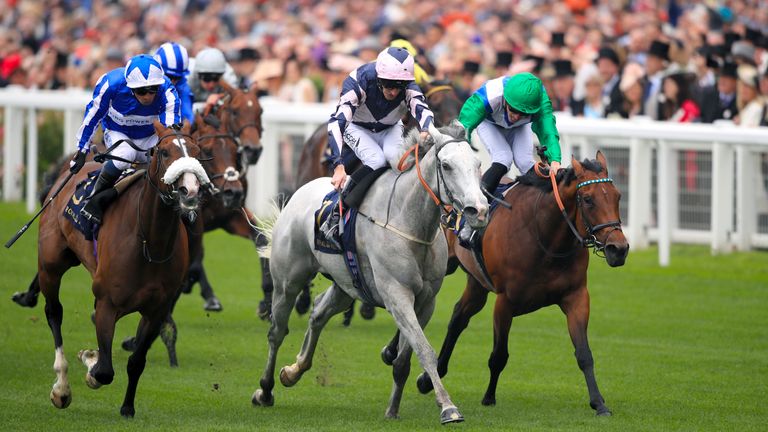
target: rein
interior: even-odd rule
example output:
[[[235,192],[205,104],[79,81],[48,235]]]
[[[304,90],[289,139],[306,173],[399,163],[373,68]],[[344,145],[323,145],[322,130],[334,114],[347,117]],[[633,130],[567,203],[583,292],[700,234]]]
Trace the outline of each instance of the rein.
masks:
[[[224,183],[237,181],[244,177],[247,171],[245,169],[242,173],[232,167],[227,167],[223,173],[217,173],[208,177],[212,181],[219,178],[224,178]],[[225,134],[211,134],[199,136],[197,139],[198,142],[210,139],[222,138],[232,140],[238,148],[238,154],[239,152],[239,146],[236,139],[230,134]],[[205,162],[211,161],[213,157],[206,159],[198,159]]]
[[[428,98],[435,94],[439,92],[453,90],[452,86],[446,85],[441,85],[433,87],[426,92],[425,97],[426,98]]]

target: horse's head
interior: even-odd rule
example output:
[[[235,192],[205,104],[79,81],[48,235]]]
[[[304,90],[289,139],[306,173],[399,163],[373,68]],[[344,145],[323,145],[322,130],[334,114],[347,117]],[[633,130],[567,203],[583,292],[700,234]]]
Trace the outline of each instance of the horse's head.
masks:
[[[233,135],[239,146],[239,151],[245,165],[255,164],[258,160],[262,151],[261,138],[263,130],[261,121],[262,109],[258,100],[255,86],[253,90],[245,91],[232,87],[222,81],[221,85],[230,97],[225,107],[225,111],[229,114],[229,119],[225,124],[229,133]]]
[[[612,267],[624,265],[629,249],[629,244],[622,230],[619,209],[619,203],[621,195],[608,176],[607,162],[602,152],[598,151],[596,157],[599,170],[588,169],[576,159],[572,159],[572,166],[577,180],[576,195],[578,211],[577,220],[580,219],[586,229],[586,239],[594,244],[597,252],[604,251],[607,263]]]
[[[215,188],[213,190],[220,196],[222,204],[229,209],[237,209],[243,205],[244,195],[244,188],[240,180],[242,175],[237,168],[239,160],[238,146],[232,135],[228,134],[223,124],[215,125],[209,124],[197,115],[195,137],[200,148],[200,160]],[[228,114],[225,112],[222,123],[226,123]]]
[[[435,116],[434,121],[437,126],[442,126],[449,125],[454,119],[458,118],[462,104],[452,85],[449,81],[435,81],[424,87],[425,97],[429,106],[432,110]]]
[[[154,126],[159,138],[158,144],[153,150],[153,155],[147,172],[165,204],[176,204],[184,216],[193,221],[199,205],[199,192],[200,186],[210,183],[204,169],[196,158],[199,156],[200,150],[193,137],[189,135],[190,125],[186,123],[180,132],[166,127],[156,120]]]
[[[464,215],[469,224],[474,228],[483,228],[487,223],[488,203],[480,188],[480,162],[466,140],[466,133],[463,127],[457,121],[438,129],[433,126],[430,127],[431,140],[434,140],[438,182],[438,192],[442,201],[448,203]]]

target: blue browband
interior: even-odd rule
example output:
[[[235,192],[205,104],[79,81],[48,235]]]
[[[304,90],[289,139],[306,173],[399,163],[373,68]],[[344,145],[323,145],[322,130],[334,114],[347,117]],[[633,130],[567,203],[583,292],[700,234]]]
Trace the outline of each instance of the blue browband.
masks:
[[[610,178],[602,178],[598,179],[595,179],[582,182],[577,185],[577,189],[582,188],[580,187],[586,186],[591,184],[608,182],[612,182],[614,181]]]

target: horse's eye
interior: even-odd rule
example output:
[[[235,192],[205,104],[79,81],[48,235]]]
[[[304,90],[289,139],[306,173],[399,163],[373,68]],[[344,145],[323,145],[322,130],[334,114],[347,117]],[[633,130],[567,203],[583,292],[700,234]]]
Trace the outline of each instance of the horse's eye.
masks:
[[[160,156],[164,158],[167,158],[169,156],[169,152],[165,149],[161,149],[163,150],[160,150]]]
[[[454,168],[451,165],[446,162],[441,162],[441,168],[446,171],[450,171]]]
[[[207,158],[212,158],[213,156],[213,152],[211,149],[205,148],[201,150],[203,151],[202,152],[203,156]]]
[[[593,207],[594,203],[592,197],[589,195],[584,195],[582,198],[585,204],[591,207],[592,205]]]

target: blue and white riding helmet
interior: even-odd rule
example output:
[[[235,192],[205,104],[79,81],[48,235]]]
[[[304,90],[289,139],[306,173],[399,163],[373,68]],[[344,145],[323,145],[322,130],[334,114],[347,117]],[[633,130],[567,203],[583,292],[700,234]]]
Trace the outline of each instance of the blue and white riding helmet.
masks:
[[[188,53],[185,47],[173,42],[166,42],[159,47],[155,53],[154,57],[161,65],[166,74],[170,77],[180,78],[188,74],[189,60]]]
[[[132,57],[128,62],[124,71],[127,87],[132,88],[136,88],[161,85],[165,82],[165,76],[161,65],[152,57],[146,54],[143,54]]]

